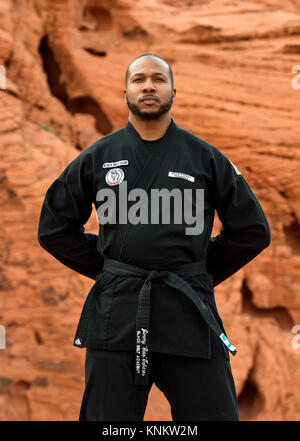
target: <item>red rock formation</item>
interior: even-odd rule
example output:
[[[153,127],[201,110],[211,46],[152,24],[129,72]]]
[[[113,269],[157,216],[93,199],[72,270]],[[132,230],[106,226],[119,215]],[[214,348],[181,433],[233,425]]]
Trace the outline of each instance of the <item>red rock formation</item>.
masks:
[[[6,328],[6,349],[0,351],[0,420],[77,420],[84,386],[84,352],[72,346],[75,329],[84,300],[93,282],[64,267],[44,251],[37,242],[37,226],[41,204],[46,190],[72,158],[98,138],[125,125],[129,111],[123,100],[124,75],[129,62],[143,52],[154,52],[167,60],[173,69],[177,96],[170,113],[178,125],[192,131],[223,151],[238,167],[259,199],[267,215],[272,231],[272,244],[263,253],[215,290],[217,303],[230,339],[238,349],[238,355],[231,359],[239,400],[241,419],[259,420],[298,420],[300,408],[300,351],[293,339],[292,327],[300,323],[300,173],[299,80],[296,75],[300,70],[300,0],[255,0],[202,0],[144,0],[137,2],[130,0],[43,0],[21,1],[3,0],[0,5],[0,65],[6,68],[6,90],[0,90],[0,183],[1,224],[0,235],[0,324]],[[144,420],[171,420],[170,408],[163,394],[153,385]],[[87,231],[97,232],[97,221],[94,212],[86,227]],[[216,217],[214,235],[221,225]]]

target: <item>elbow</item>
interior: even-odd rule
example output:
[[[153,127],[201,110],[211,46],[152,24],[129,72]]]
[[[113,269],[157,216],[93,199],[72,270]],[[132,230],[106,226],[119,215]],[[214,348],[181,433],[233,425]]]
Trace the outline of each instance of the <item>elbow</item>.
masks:
[[[40,245],[40,246],[46,250],[48,250],[49,246],[48,245],[47,236],[43,234],[42,234],[40,230],[38,230],[37,238]]]
[[[42,235],[40,229],[38,229],[37,235],[37,239],[40,245],[43,246],[42,243]]]
[[[38,225],[37,234],[37,238],[38,242],[42,248],[44,248],[47,252],[50,247],[53,240],[53,234],[52,234],[52,238],[51,240],[51,235],[48,233],[53,231],[45,224],[41,218],[40,221]]]
[[[270,245],[271,241],[271,233],[270,229],[268,225],[267,224],[264,228],[259,240],[261,250],[265,249],[266,248]]]
[[[38,237],[37,235],[38,241],[39,243],[42,248],[46,249],[45,240],[38,232]]]
[[[53,240],[50,239],[49,236],[45,236],[38,234],[38,241],[41,247],[48,253],[52,255],[57,252],[57,250],[55,246],[54,248]]]

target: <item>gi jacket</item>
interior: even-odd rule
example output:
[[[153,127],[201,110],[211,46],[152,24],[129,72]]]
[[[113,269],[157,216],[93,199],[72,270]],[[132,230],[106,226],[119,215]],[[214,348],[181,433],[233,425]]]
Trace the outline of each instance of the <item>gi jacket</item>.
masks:
[[[95,281],[84,303],[74,340],[74,346],[118,350],[135,350],[135,324],[138,296],[144,281],[142,277],[129,277],[113,274],[103,269],[104,258],[107,257],[146,269],[169,270],[184,264],[206,260],[206,270],[186,279],[195,292],[205,296],[224,332],[224,328],[215,303],[214,288],[245,265],[270,244],[270,229],[261,205],[238,169],[220,150],[194,134],[177,126],[171,117],[171,123],[157,146],[148,148],[130,122],[124,127],[98,140],[79,154],[63,171],[47,190],[41,211],[38,232],[38,239],[41,246],[63,264]],[[206,358],[211,358],[211,331],[192,302],[178,289],[166,285],[163,281],[153,280],[151,290],[150,350],[160,352]],[[202,189],[204,196],[202,210],[204,228],[200,234],[186,234],[187,222],[176,223],[172,215],[169,223],[163,224],[161,217],[158,223],[120,223],[120,213],[118,207],[122,179],[127,185],[127,194],[134,189],[143,189],[150,199],[151,189],[190,191],[194,214],[197,209],[196,190]],[[93,203],[98,213],[105,200],[99,200],[100,190],[111,189],[116,196],[116,222],[100,223],[98,235],[85,233],[84,225],[90,217]],[[216,237],[210,237],[216,209],[223,228]],[[137,201],[132,198],[128,203],[128,211]]]

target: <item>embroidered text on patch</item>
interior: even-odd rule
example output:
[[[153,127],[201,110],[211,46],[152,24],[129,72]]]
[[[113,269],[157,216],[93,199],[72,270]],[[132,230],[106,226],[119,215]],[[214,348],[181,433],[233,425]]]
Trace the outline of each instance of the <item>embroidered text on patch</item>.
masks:
[[[194,182],[195,180],[195,178],[194,177],[183,173],[175,172],[169,172],[168,175],[170,177],[180,178],[185,179],[191,182]]]
[[[117,167],[123,165],[128,165],[129,163],[129,161],[127,160],[120,160],[120,161],[108,163],[103,163],[102,167],[104,168]]]

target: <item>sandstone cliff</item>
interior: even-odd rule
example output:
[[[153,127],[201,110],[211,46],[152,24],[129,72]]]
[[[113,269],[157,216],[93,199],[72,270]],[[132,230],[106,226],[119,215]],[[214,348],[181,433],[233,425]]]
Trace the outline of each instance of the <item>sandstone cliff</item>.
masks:
[[[272,231],[272,243],[262,254],[215,290],[217,303],[230,339],[239,349],[238,355],[231,359],[239,400],[241,419],[262,420],[298,420],[300,412],[300,349],[292,345],[292,327],[300,323],[300,99],[300,81],[296,75],[300,70],[300,0],[256,0],[142,0],[138,2],[131,0],[3,0],[0,4],[0,64],[6,70],[6,86],[0,92],[0,208],[0,324],[6,328],[6,350],[0,350],[0,420],[77,420],[84,384],[84,351],[72,346],[75,329],[84,300],[93,282],[64,267],[44,251],[37,242],[37,222],[45,191],[62,170],[80,151],[102,136],[125,125],[129,111],[123,100],[124,75],[129,62],[143,52],[153,52],[165,58],[172,67],[178,95],[170,113],[178,125],[192,131],[223,151],[238,167],[259,199],[267,215]],[[171,420],[169,404],[159,390],[153,386],[144,420]],[[86,227],[87,231],[98,232],[94,213]],[[217,218],[213,233],[219,232],[220,224]]]

